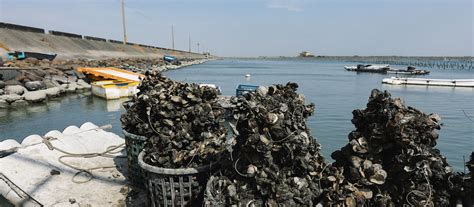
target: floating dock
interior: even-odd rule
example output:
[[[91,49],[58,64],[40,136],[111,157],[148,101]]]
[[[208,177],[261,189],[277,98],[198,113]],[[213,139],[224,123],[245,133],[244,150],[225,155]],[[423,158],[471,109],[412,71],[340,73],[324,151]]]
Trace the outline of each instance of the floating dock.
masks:
[[[474,79],[437,79],[415,78],[402,78],[392,77],[390,78],[386,78],[382,80],[383,85],[384,84],[401,85],[417,85],[434,86],[438,86],[459,87],[474,87]]]

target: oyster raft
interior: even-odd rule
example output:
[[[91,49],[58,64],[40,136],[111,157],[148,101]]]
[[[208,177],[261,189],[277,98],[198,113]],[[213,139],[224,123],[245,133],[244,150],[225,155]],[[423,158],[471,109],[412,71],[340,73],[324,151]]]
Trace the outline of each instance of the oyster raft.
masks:
[[[127,111],[121,116],[122,128],[131,133],[144,136],[148,138],[145,146],[146,154],[143,161],[154,166],[170,168],[196,167],[218,161],[225,150],[225,144],[226,131],[223,124],[224,120],[223,108],[217,103],[217,91],[209,87],[200,87],[196,84],[183,83],[170,80],[156,71],[152,72],[146,71],[145,78],[138,87],[140,91],[130,102]]]

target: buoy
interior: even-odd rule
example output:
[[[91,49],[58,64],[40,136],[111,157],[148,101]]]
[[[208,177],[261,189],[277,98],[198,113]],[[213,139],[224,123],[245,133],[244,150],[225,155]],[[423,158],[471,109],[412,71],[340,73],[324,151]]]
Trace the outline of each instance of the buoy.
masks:
[[[245,77],[248,78],[252,75],[249,74],[246,74]]]

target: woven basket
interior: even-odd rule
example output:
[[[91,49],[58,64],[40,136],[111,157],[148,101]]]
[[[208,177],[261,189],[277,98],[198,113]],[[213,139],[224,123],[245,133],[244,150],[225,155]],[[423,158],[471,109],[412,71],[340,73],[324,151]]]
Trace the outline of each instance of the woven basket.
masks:
[[[144,186],[144,182],[142,174],[141,169],[138,163],[138,156],[139,154],[143,149],[147,138],[143,136],[136,135],[123,130],[123,132],[125,139],[127,155],[128,167],[128,176],[130,180],[133,184],[137,186],[142,187]]]
[[[210,170],[215,166],[212,164],[195,168],[184,168],[176,169],[162,168],[149,165],[142,160],[146,152],[142,151],[138,157],[138,161],[144,175],[145,181],[145,186],[147,190],[149,205],[147,206],[202,206],[203,200],[203,194]]]

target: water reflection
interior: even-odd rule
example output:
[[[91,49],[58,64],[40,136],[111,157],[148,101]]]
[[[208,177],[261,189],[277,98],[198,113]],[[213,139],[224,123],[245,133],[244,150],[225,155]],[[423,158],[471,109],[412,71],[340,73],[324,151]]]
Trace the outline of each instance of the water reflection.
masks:
[[[97,125],[112,124],[113,127],[111,131],[117,134],[121,135],[120,116],[123,110],[122,103],[128,99],[111,100],[107,101],[101,98],[93,96],[89,91],[85,93],[68,95],[50,100],[46,103],[30,105],[28,107],[24,107],[0,110],[0,140],[9,139],[13,139],[20,141],[27,136],[31,134],[36,134],[43,135],[49,131],[56,129],[62,131],[66,126],[73,125],[79,126],[86,122],[92,122]]]

